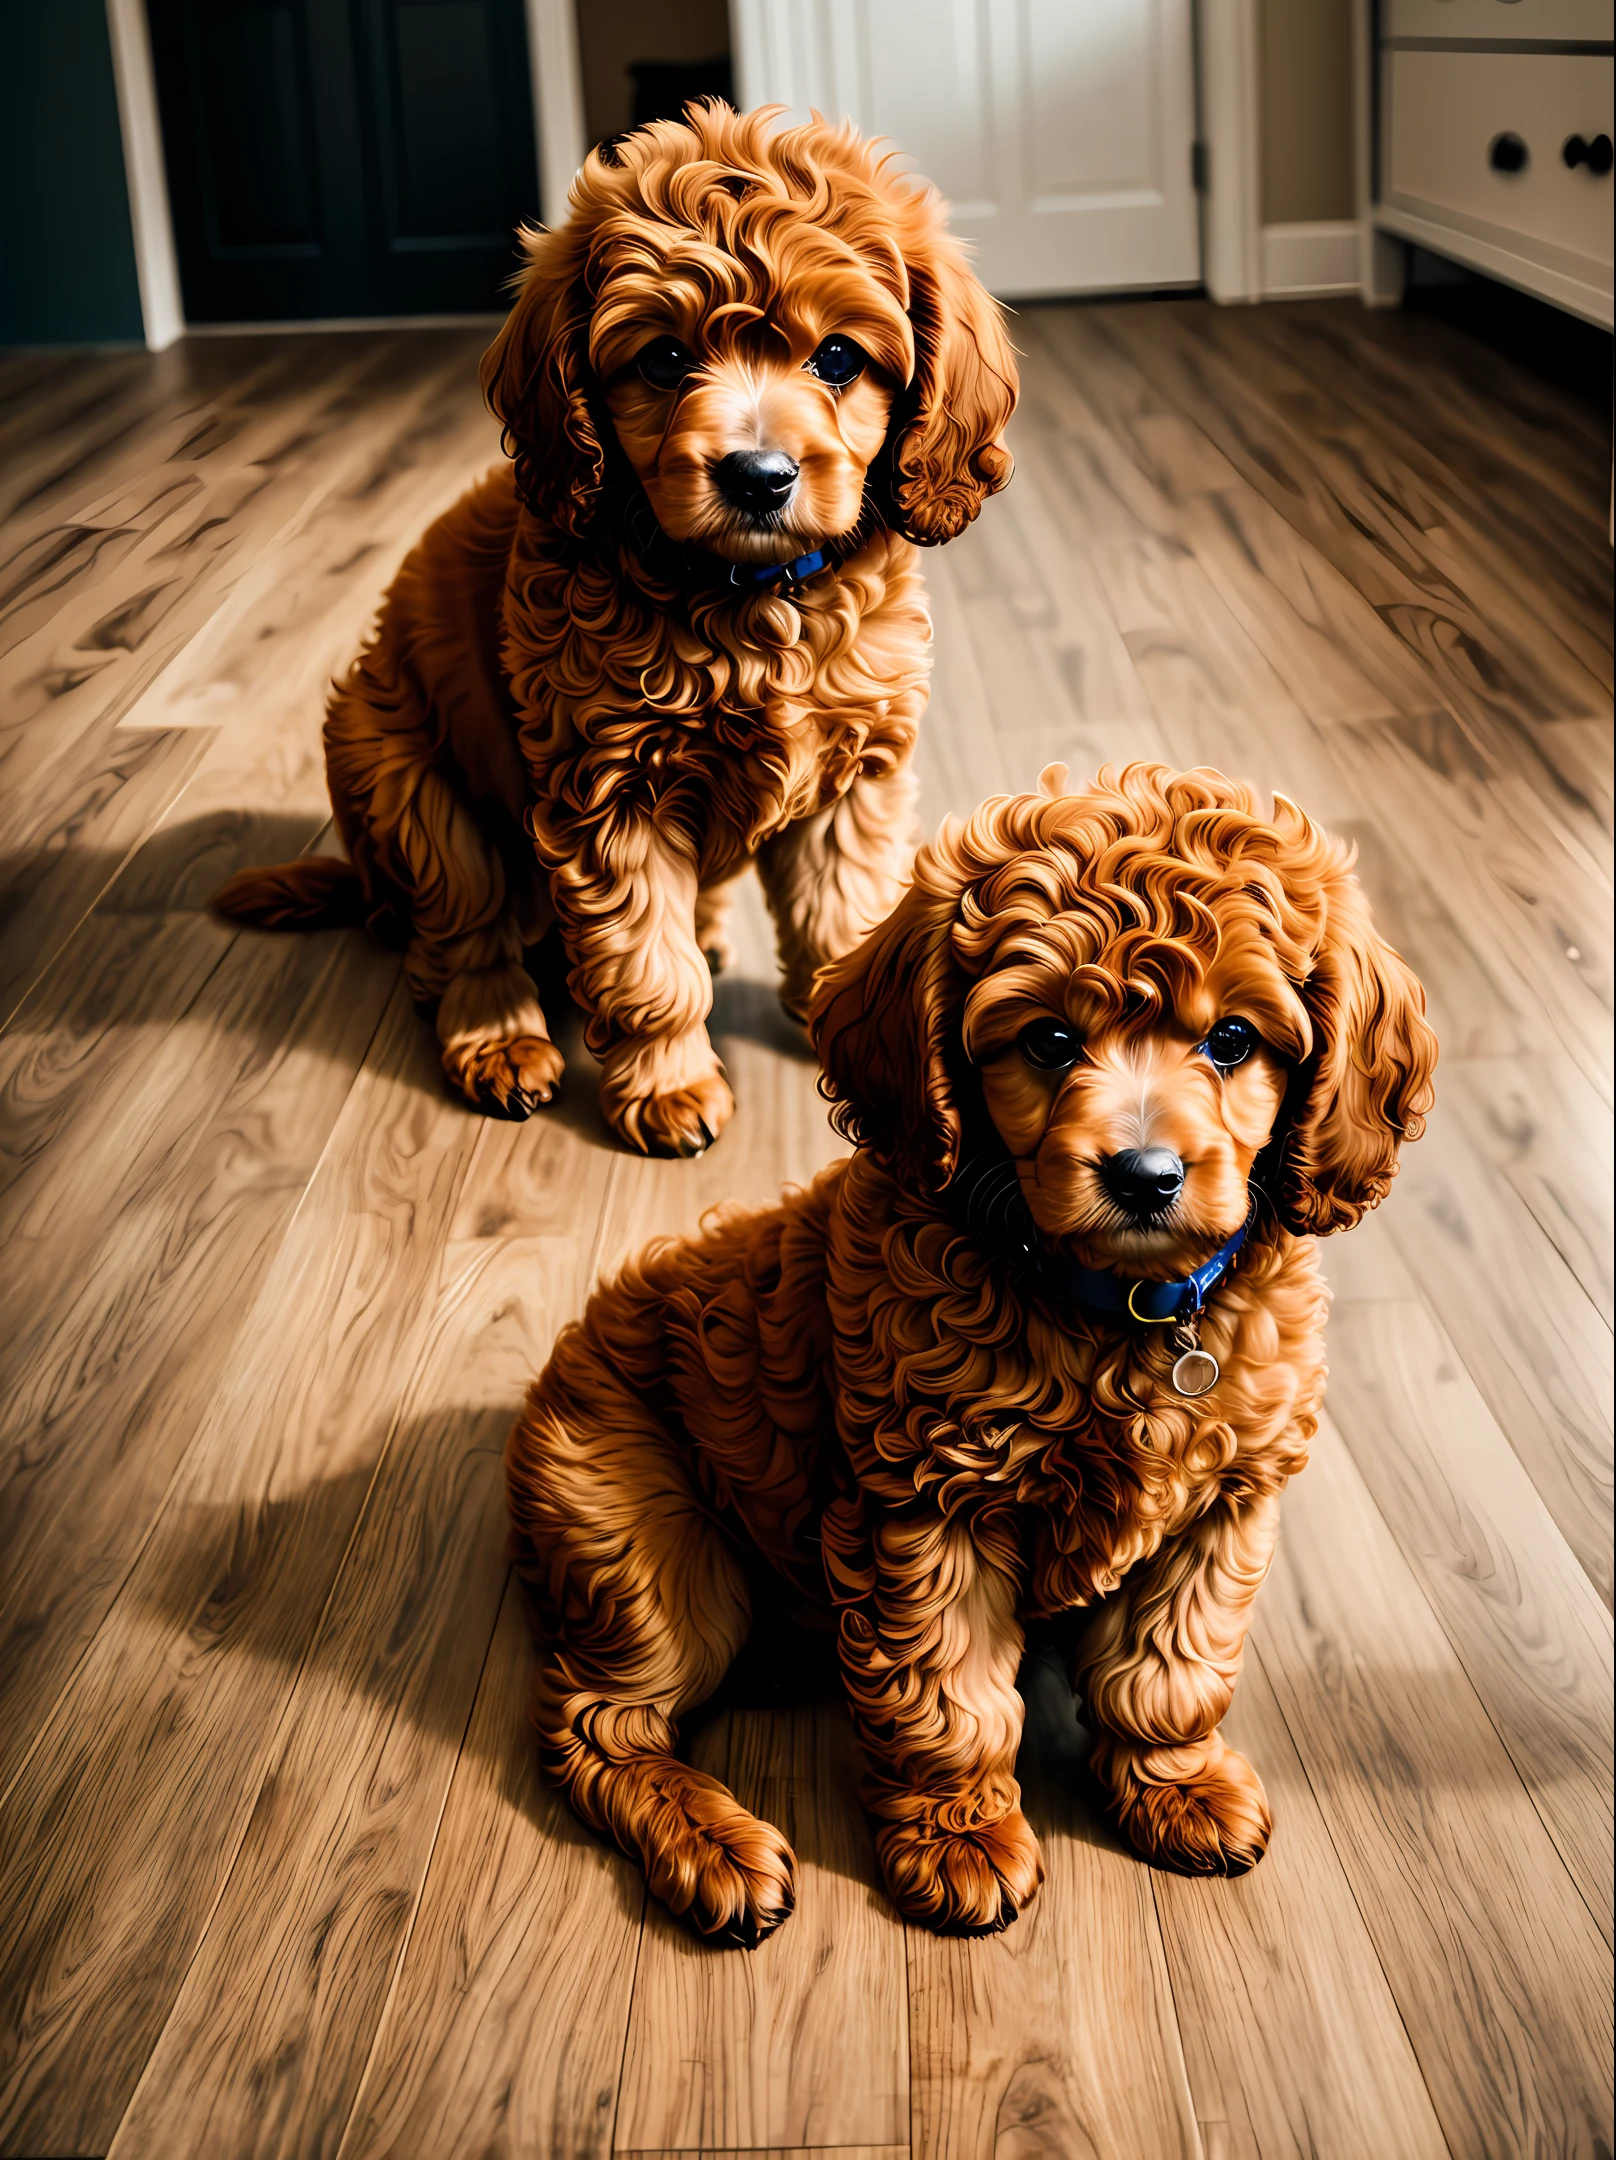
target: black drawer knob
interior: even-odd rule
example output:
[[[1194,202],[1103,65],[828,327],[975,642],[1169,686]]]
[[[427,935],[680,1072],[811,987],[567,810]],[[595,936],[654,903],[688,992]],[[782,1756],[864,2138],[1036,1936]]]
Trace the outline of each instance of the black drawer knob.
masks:
[[[1491,169],[1500,173],[1513,174],[1523,171],[1529,162],[1528,146],[1520,136],[1509,130],[1496,136],[1489,145],[1488,158]]]
[[[1569,169],[1584,163],[1593,176],[1602,177],[1610,172],[1616,159],[1611,136],[1601,133],[1590,141],[1575,133],[1566,140],[1563,150],[1564,162]]]

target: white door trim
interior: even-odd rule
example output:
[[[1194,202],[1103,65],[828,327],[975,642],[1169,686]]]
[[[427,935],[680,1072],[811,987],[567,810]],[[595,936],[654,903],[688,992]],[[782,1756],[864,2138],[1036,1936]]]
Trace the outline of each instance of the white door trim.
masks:
[[[150,351],[162,351],[184,333],[185,325],[144,0],[105,0],[112,55],[145,341]]]
[[[1206,187],[1203,222],[1203,279],[1210,297],[1223,304],[1261,300],[1264,287],[1260,219],[1260,106],[1256,0],[1198,0],[1197,51],[1202,139],[1206,146]]]
[[[539,168],[540,214],[546,226],[553,227],[566,219],[570,186],[587,153],[586,124],[574,0],[525,0]]]
[[[145,0],[106,0],[146,348],[160,352],[186,332]],[[548,226],[558,224],[567,214],[568,191],[587,150],[581,71],[573,0],[524,0],[537,139],[540,216]],[[363,328],[414,327],[413,319],[363,318]],[[252,327],[308,330],[362,325],[305,322]],[[208,325],[210,331],[244,326]]]

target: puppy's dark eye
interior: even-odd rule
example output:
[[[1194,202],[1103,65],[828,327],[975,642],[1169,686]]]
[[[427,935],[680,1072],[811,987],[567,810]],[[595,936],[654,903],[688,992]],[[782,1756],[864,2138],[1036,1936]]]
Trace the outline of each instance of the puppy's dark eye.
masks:
[[[670,337],[660,337],[647,344],[636,357],[636,365],[642,378],[654,387],[664,390],[672,390],[701,364],[695,356],[683,343]]]
[[[1251,1023],[1239,1018],[1224,1018],[1214,1025],[1200,1048],[1220,1069],[1229,1070],[1243,1063],[1257,1046],[1258,1035]]]
[[[831,387],[840,388],[850,384],[863,372],[868,358],[857,344],[845,336],[833,335],[824,339],[807,364],[810,371]]]
[[[1017,1044],[1028,1063],[1041,1070],[1062,1071],[1076,1063],[1081,1053],[1081,1045],[1077,1033],[1064,1023],[1051,1018],[1040,1018],[1029,1023],[1020,1033]]]

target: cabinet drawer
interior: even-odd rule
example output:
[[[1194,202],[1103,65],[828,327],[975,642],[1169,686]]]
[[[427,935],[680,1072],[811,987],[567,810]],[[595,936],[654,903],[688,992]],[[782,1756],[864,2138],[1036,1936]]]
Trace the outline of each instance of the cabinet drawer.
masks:
[[[1390,50],[1382,58],[1382,199],[1399,208],[1498,244],[1522,246],[1555,268],[1608,266],[1599,282],[1608,291],[1613,254],[1612,177],[1564,165],[1563,148],[1569,137],[1612,133],[1613,61],[1600,56]],[[1518,136],[1528,148],[1525,167],[1514,173],[1493,170],[1488,153],[1495,138],[1506,133]]]
[[[1381,14],[1381,32],[1384,37],[1448,38],[1470,40],[1610,41],[1616,33],[1616,4],[1611,0],[1388,0]]]

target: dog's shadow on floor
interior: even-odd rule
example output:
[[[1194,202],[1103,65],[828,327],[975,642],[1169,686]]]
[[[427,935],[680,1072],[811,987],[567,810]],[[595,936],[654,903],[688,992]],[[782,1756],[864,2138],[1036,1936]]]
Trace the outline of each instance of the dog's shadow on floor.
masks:
[[[51,894],[52,880],[72,880],[71,918],[91,940],[85,967],[52,1023],[85,1037],[114,1022],[164,1028],[185,1024],[196,1012],[200,992],[227,945],[235,940],[308,940],[310,933],[254,931],[211,915],[210,901],[225,879],[244,868],[294,860],[319,840],[322,853],[332,851],[328,816],[222,809],[164,824],[127,858],[114,850],[30,851],[0,858],[0,946],[16,930],[14,989],[56,966],[53,951],[28,951],[31,918],[70,915],[68,894]],[[747,895],[746,963],[716,976],[709,1027],[715,1043],[748,1043],[791,1061],[813,1063],[806,1033],[780,1007],[757,896]],[[567,1052],[570,1084],[544,1114],[572,1127],[592,1143],[615,1149],[619,1144],[592,1107],[598,1074],[581,1045],[581,1023],[566,987],[566,957],[554,933],[526,956],[555,1038]],[[335,1055],[349,1036],[338,1002],[314,999],[297,1016],[300,1039],[318,1052]],[[231,1004],[228,1025],[256,1030],[271,1051],[290,1020],[263,1001],[246,999]],[[355,927],[318,933],[322,939],[368,940],[368,931]],[[203,950],[194,926],[198,917],[213,925],[212,950]]]
[[[272,1785],[317,1754],[328,1773],[362,1786],[375,1770],[366,1750],[378,1713],[428,1742],[418,1772],[430,1777],[429,1757],[455,1759],[551,1841],[599,1845],[541,1774],[525,1711],[533,1664],[531,1626],[522,1606],[520,1656],[490,1654],[502,1596],[522,1601],[508,1570],[500,1459],[509,1413],[469,1407],[407,1415],[392,1432],[379,1476],[367,1466],[281,1494],[226,1503],[176,1495],[128,1590],[141,1620],[217,1672],[232,1665],[234,1716],[281,1732]],[[778,1825],[805,1865],[839,1875],[884,1901],[872,1838],[857,1792],[857,1762],[831,1634],[765,1626],[757,1631],[713,1697],[685,1718],[679,1753],[729,1784],[743,1803]],[[1023,1668],[1028,1729],[1019,1766],[1035,1827],[1097,1843],[1115,1843],[1082,1769],[1086,1752],[1063,1671],[1040,1651]],[[607,1868],[617,1898],[636,1910],[642,1887],[637,1870]],[[444,1447],[445,1420],[462,1424],[464,1445]],[[406,1775],[410,1756],[388,1741],[394,1775]]]

